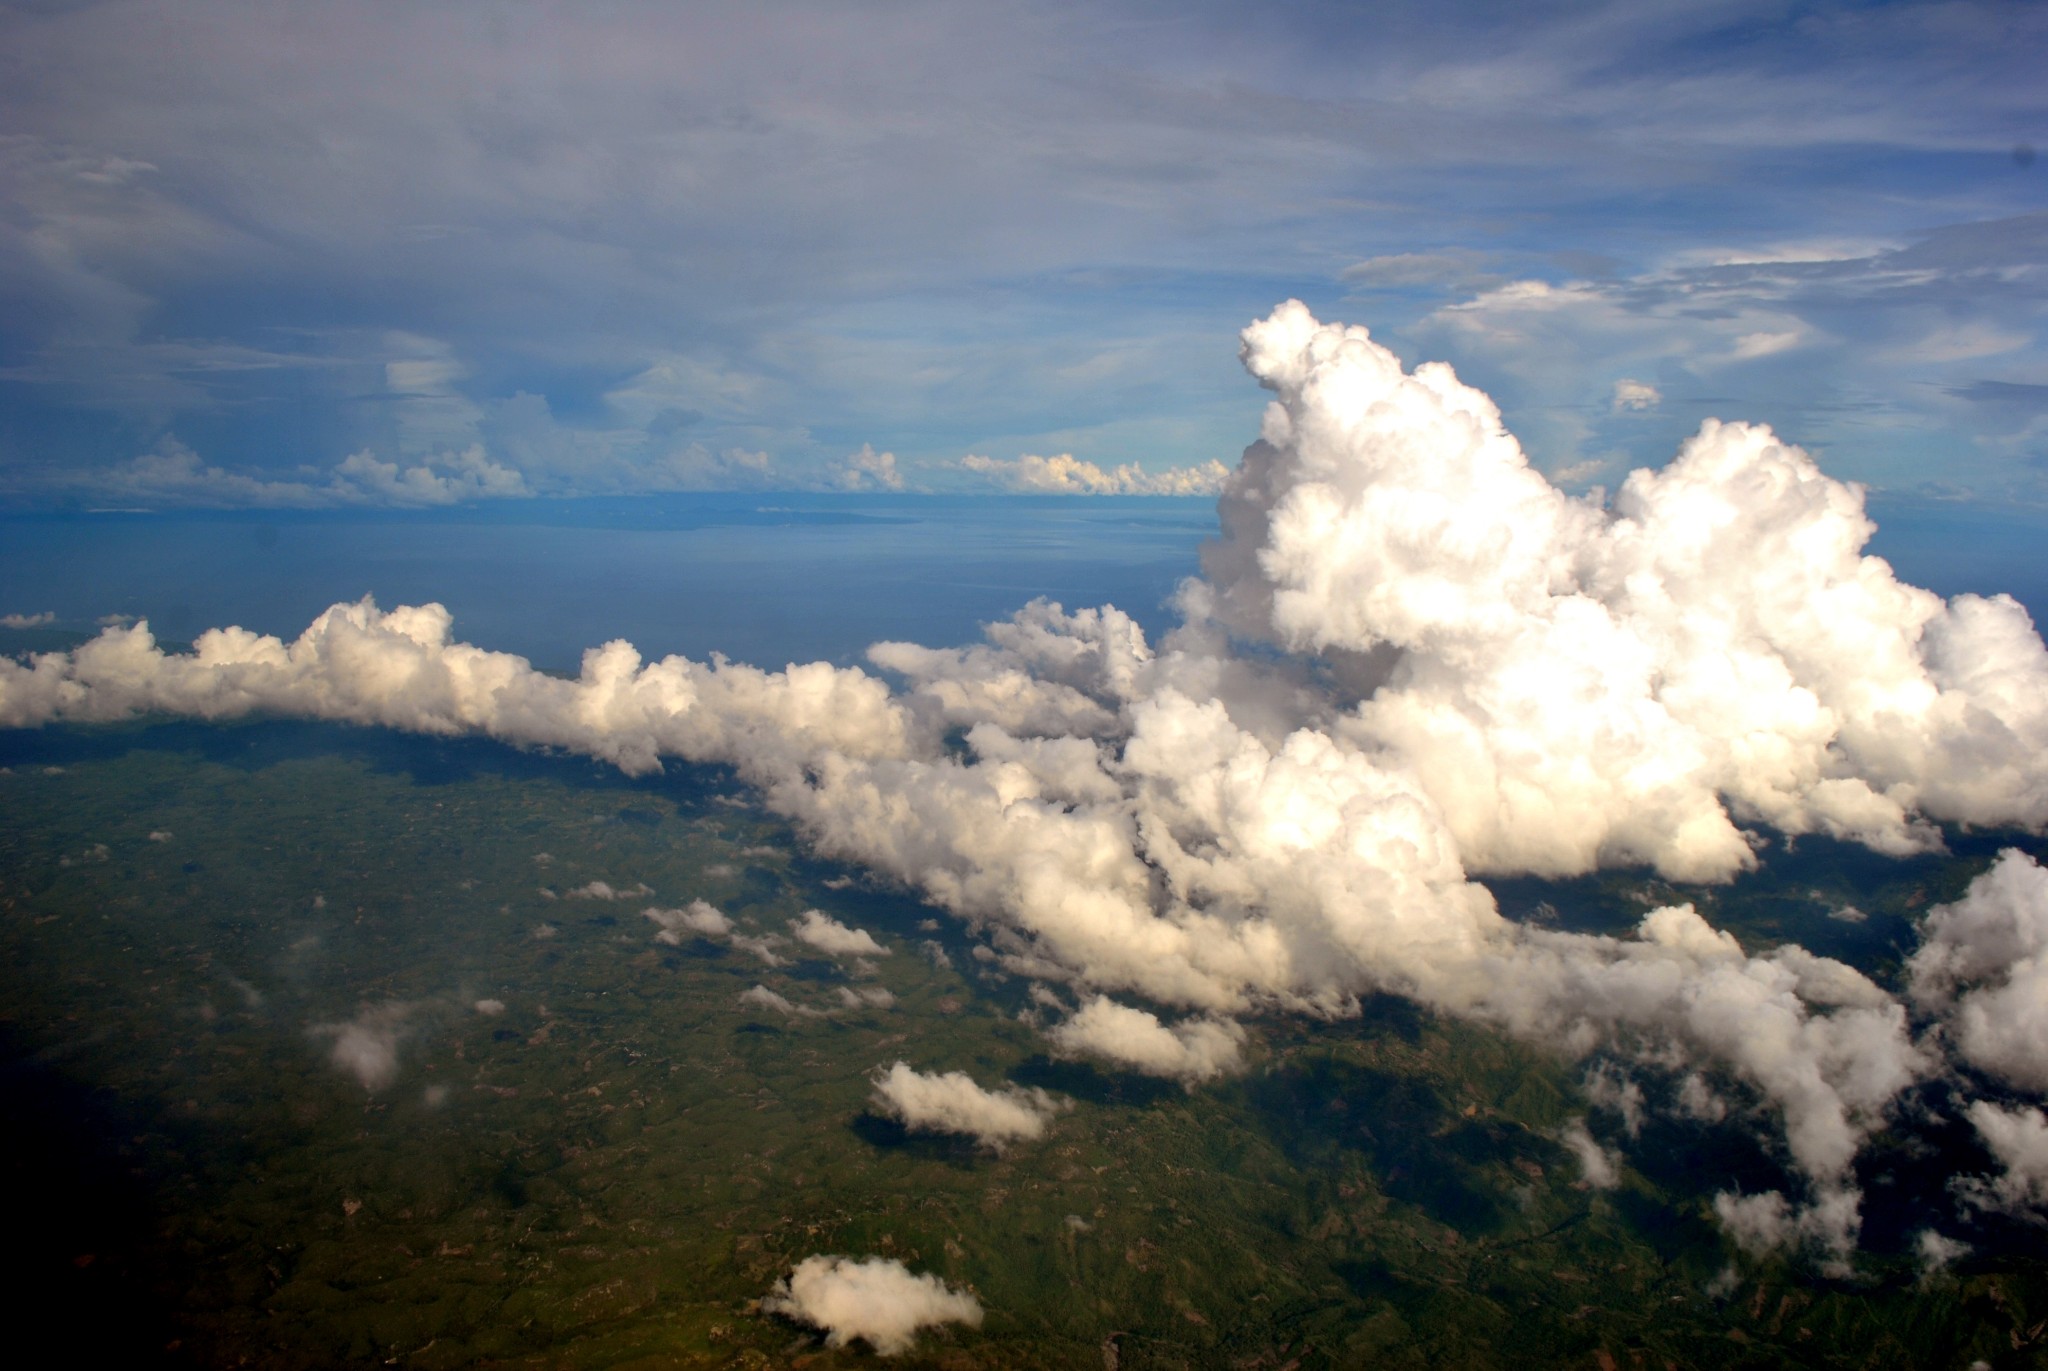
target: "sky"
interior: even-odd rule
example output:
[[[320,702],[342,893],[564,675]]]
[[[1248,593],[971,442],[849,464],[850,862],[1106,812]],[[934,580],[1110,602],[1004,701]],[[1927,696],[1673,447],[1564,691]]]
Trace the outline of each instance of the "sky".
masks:
[[[698,488],[1208,491],[1256,435],[1264,396],[1238,365],[1238,331],[1292,297],[1324,319],[1365,326],[1410,364],[1441,358],[1494,399],[1537,467],[1574,492],[1665,462],[1707,417],[1768,423],[1835,475],[1890,492],[2048,503],[2048,172],[2033,153],[2048,146],[2048,11],[2031,4],[1117,4],[270,4],[225,0],[0,3],[0,499],[17,508],[394,505]]]

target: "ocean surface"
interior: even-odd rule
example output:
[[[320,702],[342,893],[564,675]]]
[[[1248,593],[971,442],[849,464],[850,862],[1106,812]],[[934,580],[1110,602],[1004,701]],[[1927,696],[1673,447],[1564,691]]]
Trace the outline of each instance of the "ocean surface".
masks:
[[[0,614],[56,613],[60,628],[89,629],[105,615],[141,615],[168,642],[228,623],[291,638],[328,604],[372,595],[382,606],[438,601],[454,612],[458,637],[559,670],[574,669],[583,649],[622,636],[651,658],[679,651],[700,658],[712,652],[771,668],[795,660],[858,661],[867,644],[888,638],[957,645],[1039,596],[1073,607],[1115,604],[1157,635],[1175,620],[1167,602],[1180,578],[1196,573],[1199,545],[1218,529],[1210,499],[692,494],[577,501],[536,501],[417,513],[118,513],[0,516]],[[1908,580],[1945,594],[2011,592],[2042,622],[2048,605],[2048,510],[1874,498],[1875,551]]]
[[[420,514],[102,514],[0,520],[0,613],[55,613],[62,627],[87,627],[109,613],[143,616],[165,640],[184,639],[228,622],[290,638],[333,602],[374,596],[381,606],[439,601],[453,612],[459,638],[522,655],[546,669],[573,669],[584,649],[623,636],[651,658],[678,652],[701,658],[712,652],[772,668],[794,660],[857,661],[868,644],[889,638],[948,645],[973,640],[982,622],[1005,617],[1038,596],[1073,607],[1114,603],[1157,632],[1173,621],[1164,604],[1180,579],[1197,571],[1197,545],[1216,530],[1212,500],[689,495],[519,504]]]

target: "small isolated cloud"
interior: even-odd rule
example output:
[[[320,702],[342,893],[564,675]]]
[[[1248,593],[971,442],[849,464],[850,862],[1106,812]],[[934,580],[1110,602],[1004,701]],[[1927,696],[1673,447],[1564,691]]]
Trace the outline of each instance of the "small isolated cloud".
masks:
[[[1620,379],[1614,385],[1611,406],[1616,413],[1649,411],[1658,408],[1662,401],[1662,395],[1657,387],[1648,383],[1630,379]]]
[[[1730,355],[1734,360],[1745,361],[1774,355],[1796,348],[1806,336],[1804,329],[1791,329],[1780,331],[1762,331],[1745,334],[1738,338]]]
[[[879,944],[867,931],[849,927],[834,920],[817,909],[811,909],[789,922],[795,937],[801,942],[830,956],[889,956],[891,950]]]
[[[1151,472],[1131,463],[1109,470],[1069,454],[1045,456],[1027,454],[1009,461],[971,454],[960,460],[961,468],[981,475],[1001,488],[1018,493],[1090,495],[1138,495],[1197,496],[1218,494],[1230,470],[1216,460],[1195,466]]]
[[[882,489],[900,491],[904,486],[904,478],[898,470],[894,452],[876,452],[870,444],[863,444],[860,450],[844,458],[837,471],[836,483],[840,488],[851,491]]]
[[[643,912],[644,916],[658,925],[656,940],[673,945],[680,943],[687,933],[711,937],[723,937],[732,934],[733,924],[722,912],[702,899],[695,899],[687,907],[680,909],[647,908]]]
[[[493,998],[483,998],[475,1001],[472,1008],[479,1014],[489,1017],[503,1014],[506,1008],[505,1003],[501,1000]]]
[[[822,1011],[796,1004],[780,994],[759,983],[737,996],[742,1005],[773,1011],[788,1017],[819,1017]]]
[[[780,1314],[825,1331],[828,1347],[843,1347],[855,1339],[865,1340],[881,1355],[895,1355],[911,1349],[919,1329],[951,1323],[980,1327],[984,1311],[971,1293],[953,1288],[932,1274],[910,1272],[899,1260],[876,1257],[859,1260],[832,1254],[808,1257],[760,1303],[763,1312]]]
[[[389,1085],[398,1075],[398,1047],[404,1037],[413,1006],[401,1001],[366,1007],[353,1019],[345,1023],[314,1024],[308,1031],[312,1037],[332,1040],[329,1061],[337,1068],[355,1077],[367,1091],[375,1092]]]
[[[95,843],[78,856],[74,857],[68,855],[61,857],[59,863],[61,867],[68,868],[78,865],[97,864],[107,862],[111,856],[111,850],[106,843]]]
[[[1149,1012],[1116,1003],[1100,995],[1047,1035],[1062,1051],[1094,1056],[1145,1074],[1192,1083],[1217,1077],[1239,1069],[1245,1031],[1235,1022],[1210,1019],[1187,1020],[1168,1028]]]
[[[52,610],[31,614],[11,613],[0,617],[0,626],[9,629],[29,629],[43,626],[53,623],[56,617]]]
[[[1339,272],[1339,280],[1366,288],[1440,287],[1475,288],[1498,281],[1486,268],[1491,260],[1490,255],[1465,249],[1448,249],[1434,252],[1414,252],[1380,255],[1354,263]]]
[[[1641,1086],[1612,1064],[1602,1064],[1589,1072],[1584,1083],[1588,1098],[1595,1105],[1612,1110],[1621,1116],[1625,1131],[1631,1139],[1638,1137],[1646,1116],[1645,1096]]]
[[[1750,1195],[1725,1192],[1714,1196],[1714,1210],[1728,1236],[1747,1254],[1758,1257],[1812,1243],[1825,1254],[1821,1269],[1830,1276],[1847,1274],[1846,1256],[1853,1246],[1858,1221],[1856,1192],[1839,1187],[1818,1187],[1813,1203],[1803,1209],[1792,1205],[1782,1193],[1773,1190]]]
[[[155,843],[167,843],[173,840],[174,834],[168,830],[153,830],[147,836],[149,841]]]
[[[858,988],[842,986],[836,992],[847,1008],[891,1008],[895,1003],[895,995],[884,987],[862,987]]]
[[[984,1089],[964,1072],[925,1074],[900,1061],[874,1078],[873,1102],[880,1110],[913,1131],[959,1134],[1000,1152],[1012,1143],[1042,1138],[1050,1118],[1068,1104],[1042,1090],[1011,1087],[997,1092]]]
[[[1575,1118],[1560,1131],[1559,1140],[1579,1161],[1584,1182],[1595,1189],[1610,1189],[1619,1183],[1619,1173],[1612,1157],[1590,1134],[1583,1120]]]
[[[655,892],[643,883],[637,883],[630,887],[616,888],[602,880],[594,880],[586,884],[566,892],[566,898],[577,899],[593,899],[609,901],[624,899],[644,898]]]
[[[1920,1231],[1915,1245],[1921,1261],[1923,1280],[1939,1274],[1971,1251],[1970,1245],[1959,1240],[1949,1238],[1930,1228]]]

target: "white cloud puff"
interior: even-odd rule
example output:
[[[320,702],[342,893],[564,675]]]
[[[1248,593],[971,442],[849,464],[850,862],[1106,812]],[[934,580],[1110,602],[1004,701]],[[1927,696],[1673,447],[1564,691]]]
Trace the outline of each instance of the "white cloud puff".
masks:
[[[900,491],[906,485],[893,452],[876,452],[871,444],[863,444],[861,449],[843,459],[838,468],[836,482],[843,489],[852,491],[879,490]]]
[[[1559,1133],[1559,1140],[1578,1162],[1584,1182],[1593,1189],[1611,1189],[1619,1183],[1619,1171],[1612,1156],[1591,1136],[1583,1119],[1573,1119]]]
[[[1048,1033],[1052,1041],[1065,1051],[1093,1056],[1145,1074],[1194,1083],[1234,1072],[1241,1066],[1241,1052],[1245,1034],[1240,1026],[1227,1020],[1191,1019],[1167,1028],[1153,1014],[1098,996]]]
[[[1837,1186],[1821,1191],[1810,1205],[1803,1208],[1790,1203],[1784,1195],[1773,1190],[1749,1195],[1726,1193],[1715,1196],[1714,1209],[1726,1233],[1742,1251],[1758,1258],[1813,1242],[1824,1252],[1823,1269],[1831,1275],[1846,1275],[1849,1240],[1857,1227],[1855,1192]]]
[[[745,1006],[773,1011],[787,1017],[818,1017],[823,1012],[814,1008],[799,1005],[764,985],[757,984],[738,996],[739,1002]]]
[[[615,887],[603,880],[594,880],[582,886],[567,891],[564,897],[574,899],[592,899],[608,901],[639,898],[652,895],[654,891],[641,882],[629,887]]]
[[[1981,1208],[2006,1211],[2023,1217],[2048,1218],[2048,1116],[2034,1106],[2010,1110],[1979,1100],[1968,1105],[1966,1115],[1982,1141],[2004,1170],[1992,1178],[1969,1177],[1956,1184],[1967,1202]]]
[[[399,1072],[398,1047],[407,1033],[413,1006],[403,1001],[365,1007],[354,1019],[343,1023],[314,1024],[308,1031],[311,1036],[332,1040],[328,1059],[336,1068],[356,1078],[366,1091],[375,1092],[392,1084]]]
[[[735,931],[731,920],[718,909],[702,899],[696,899],[680,910],[651,907],[643,910],[643,915],[658,926],[656,940],[673,945],[680,944],[686,935],[698,935],[708,937],[728,937]]]
[[[897,1259],[874,1257],[858,1260],[833,1254],[807,1257],[760,1304],[764,1312],[784,1315],[825,1331],[828,1346],[841,1347],[860,1338],[885,1357],[910,1350],[919,1330],[952,1322],[979,1328],[983,1319],[983,1309],[971,1293],[954,1288],[930,1273],[912,1273]]]
[[[1615,382],[1612,398],[1612,408],[1617,412],[1654,410],[1662,403],[1662,394],[1655,385],[1631,379],[1622,379]]]
[[[2048,871],[2018,849],[2005,849],[1988,870],[1973,881],[1960,901],[1931,910],[1925,921],[1923,944],[1908,961],[1911,987],[1916,1001],[1945,1015],[1962,1056],[1973,1065],[2009,1083],[2035,1092],[2048,1092]]]
[[[1044,1135],[1048,1121],[1065,1103],[1042,1090],[1013,1087],[998,1091],[985,1090],[964,1072],[919,1073],[900,1060],[874,1077],[873,1102],[883,1112],[913,1131],[960,1134],[1000,1152],[1015,1142],[1037,1140]]]
[[[888,956],[891,950],[878,943],[867,931],[842,924],[816,909],[810,909],[789,923],[796,940],[833,957],[852,956]]]

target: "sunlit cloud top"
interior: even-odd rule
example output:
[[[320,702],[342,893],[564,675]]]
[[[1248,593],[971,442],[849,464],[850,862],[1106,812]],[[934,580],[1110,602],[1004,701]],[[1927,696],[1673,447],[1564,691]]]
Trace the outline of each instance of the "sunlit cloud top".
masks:
[[[1606,483],[1710,417],[1765,420],[1816,450],[1834,473],[1899,490],[2048,498],[2048,359],[2041,340],[2048,237],[2043,11],[2016,5],[1643,5],[1294,7],[1284,13],[1181,5],[606,6],[349,4],[288,11],[229,0],[0,5],[0,493],[16,504],[400,505],[685,488],[1036,489],[1037,461],[1071,457],[1082,489],[1180,489],[1179,474],[1231,463],[1255,413],[1220,342],[1288,296],[1364,321],[1412,362],[1441,356],[1496,395],[1542,469],[1582,484]]]

